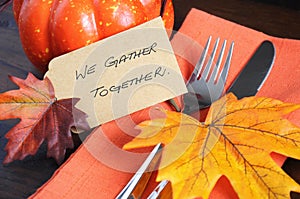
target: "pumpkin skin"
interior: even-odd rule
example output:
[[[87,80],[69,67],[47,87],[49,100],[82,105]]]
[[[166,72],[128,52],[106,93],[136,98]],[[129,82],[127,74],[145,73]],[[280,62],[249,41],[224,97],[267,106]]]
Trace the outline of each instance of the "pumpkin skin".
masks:
[[[48,70],[48,64],[52,58],[66,53],[130,28],[145,22],[159,16],[161,8],[162,0],[13,0],[13,6],[14,16],[19,28],[19,33],[23,48],[27,56],[34,66],[44,73]],[[165,6],[163,17],[166,29],[172,29],[174,22],[174,13],[172,0],[167,0]]]

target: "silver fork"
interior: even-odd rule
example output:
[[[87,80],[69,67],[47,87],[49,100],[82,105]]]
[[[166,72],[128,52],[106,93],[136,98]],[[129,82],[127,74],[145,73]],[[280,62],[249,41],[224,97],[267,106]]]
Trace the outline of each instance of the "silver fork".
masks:
[[[226,59],[224,66],[220,72],[221,65],[226,46],[226,39],[223,43],[219,55],[215,64],[214,65],[214,60],[217,50],[219,42],[219,37],[216,41],[211,55],[207,58],[207,55],[211,40],[211,36],[210,36],[205,46],[198,62],[195,67],[193,72],[186,84],[189,92],[183,96],[184,104],[184,108],[183,112],[188,114],[210,106],[211,103],[217,100],[221,97],[224,92],[224,87],[227,77],[230,65],[234,44],[234,42],[231,43]],[[204,64],[206,60],[208,61],[204,68]]]

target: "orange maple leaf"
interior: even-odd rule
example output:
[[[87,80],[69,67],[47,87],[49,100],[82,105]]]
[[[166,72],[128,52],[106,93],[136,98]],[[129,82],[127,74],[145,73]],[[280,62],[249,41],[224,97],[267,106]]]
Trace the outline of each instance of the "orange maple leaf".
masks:
[[[171,180],[174,198],[190,198],[199,197],[208,198],[216,183],[223,176],[227,177],[239,198],[290,198],[290,191],[300,192],[300,186],[281,169],[273,160],[270,155],[273,152],[300,159],[300,129],[283,117],[287,114],[300,108],[300,105],[287,104],[274,99],[259,97],[251,97],[238,100],[233,94],[229,94],[212,104],[205,122],[201,123],[189,116],[181,113],[165,111],[167,117],[144,122],[139,125],[142,131],[140,135],[123,147],[127,149],[149,146],[162,142],[164,147],[157,180]]]
[[[73,148],[73,142],[70,129],[74,126],[81,128],[87,128],[86,115],[82,112],[74,107],[78,100],[79,99],[70,99],[56,100],[53,87],[49,79],[39,80],[30,73],[25,80],[14,77],[10,77],[11,81],[20,87],[18,90],[13,90],[0,94],[0,120],[20,118],[20,122],[16,125],[6,134],[6,138],[9,140],[5,148],[7,155],[4,160],[4,163],[9,163],[15,160],[21,160],[28,155],[34,155],[43,142],[47,140],[47,148],[48,146],[47,157],[54,157],[58,164],[63,161],[65,154],[67,148]]]

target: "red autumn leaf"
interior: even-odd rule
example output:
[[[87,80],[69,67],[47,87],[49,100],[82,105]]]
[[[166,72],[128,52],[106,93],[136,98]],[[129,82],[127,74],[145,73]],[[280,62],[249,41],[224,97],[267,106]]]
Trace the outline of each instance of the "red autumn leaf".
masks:
[[[87,127],[86,116],[83,112],[75,108],[74,106],[78,101],[78,99],[68,99],[56,100],[54,93],[54,89],[49,79],[39,80],[29,73],[28,77],[24,80],[16,77],[10,77],[11,81],[20,87],[18,90],[13,90],[0,94],[0,120],[20,118],[20,122],[11,129],[6,135],[8,142],[5,148],[7,155],[4,160],[4,163],[9,163],[15,160],[22,160],[28,155],[34,155],[44,141],[47,141],[47,157],[53,157],[59,165],[63,161],[65,154],[67,148],[73,148],[74,146],[71,133],[71,127],[85,128]]]

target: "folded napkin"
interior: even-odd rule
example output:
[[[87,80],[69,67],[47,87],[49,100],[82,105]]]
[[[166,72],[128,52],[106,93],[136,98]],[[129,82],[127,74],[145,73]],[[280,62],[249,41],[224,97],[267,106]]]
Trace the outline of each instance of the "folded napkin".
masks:
[[[145,155],[141,154],[141,158],[136,159],[137,155],[133,152],[131,158],[123,158],[123,152],[119,148],[132,139],[131,135],[135,135],[139,132],[133,129],[136,123],[154,117],[151,113],[150,108],[133,114],[129,117],[126,117],[103,125],[92,133],[78,149],[55,173],[50,180],[37,190],[30,198],[114,198],[130,179],[136,168],[134,165],[141,163]],[[227,87],[232,83],[234,79],[262,41],[268,39],[274,43],[276,50],[276,54],[275,63],[270,75],[262,88],[257,95],[275,98],[287,102],[300,103],[300,89],[298,88],[300,77],[300,41],[272,37],[265,34],[242,26],[195,9],[192,9],[187,16],[182,26],[172,41],[176,53],[176,45],[180,45],[180,37],[176,36],[178,34],[184,34],[200,44],[204,45],[210,34],[214,38],[221,37],[221,40],[225,39],[236,42],[231,66],[228,77]],[[210,198],[236,198],[236,194],[232,189],[230,184],[226,178],[221,178],[212,193]],[[180,48],[177,53],[184,54],[191,60],[189,64],[186,60],[177,57],[183,76],[186,78],[191,74],[195,60],[199,58],[199,54],[193,52],[188,49],[180,52]],[[288,115],[288,119],[300,126],[300,110]],[[284,161],[286,157],[279,155],[274,155],[274,158],[280,166]],[[166,102],[159,105],[169,109],[171,108]],[[155,176],[151,180],[152,186],[154,186]]]

